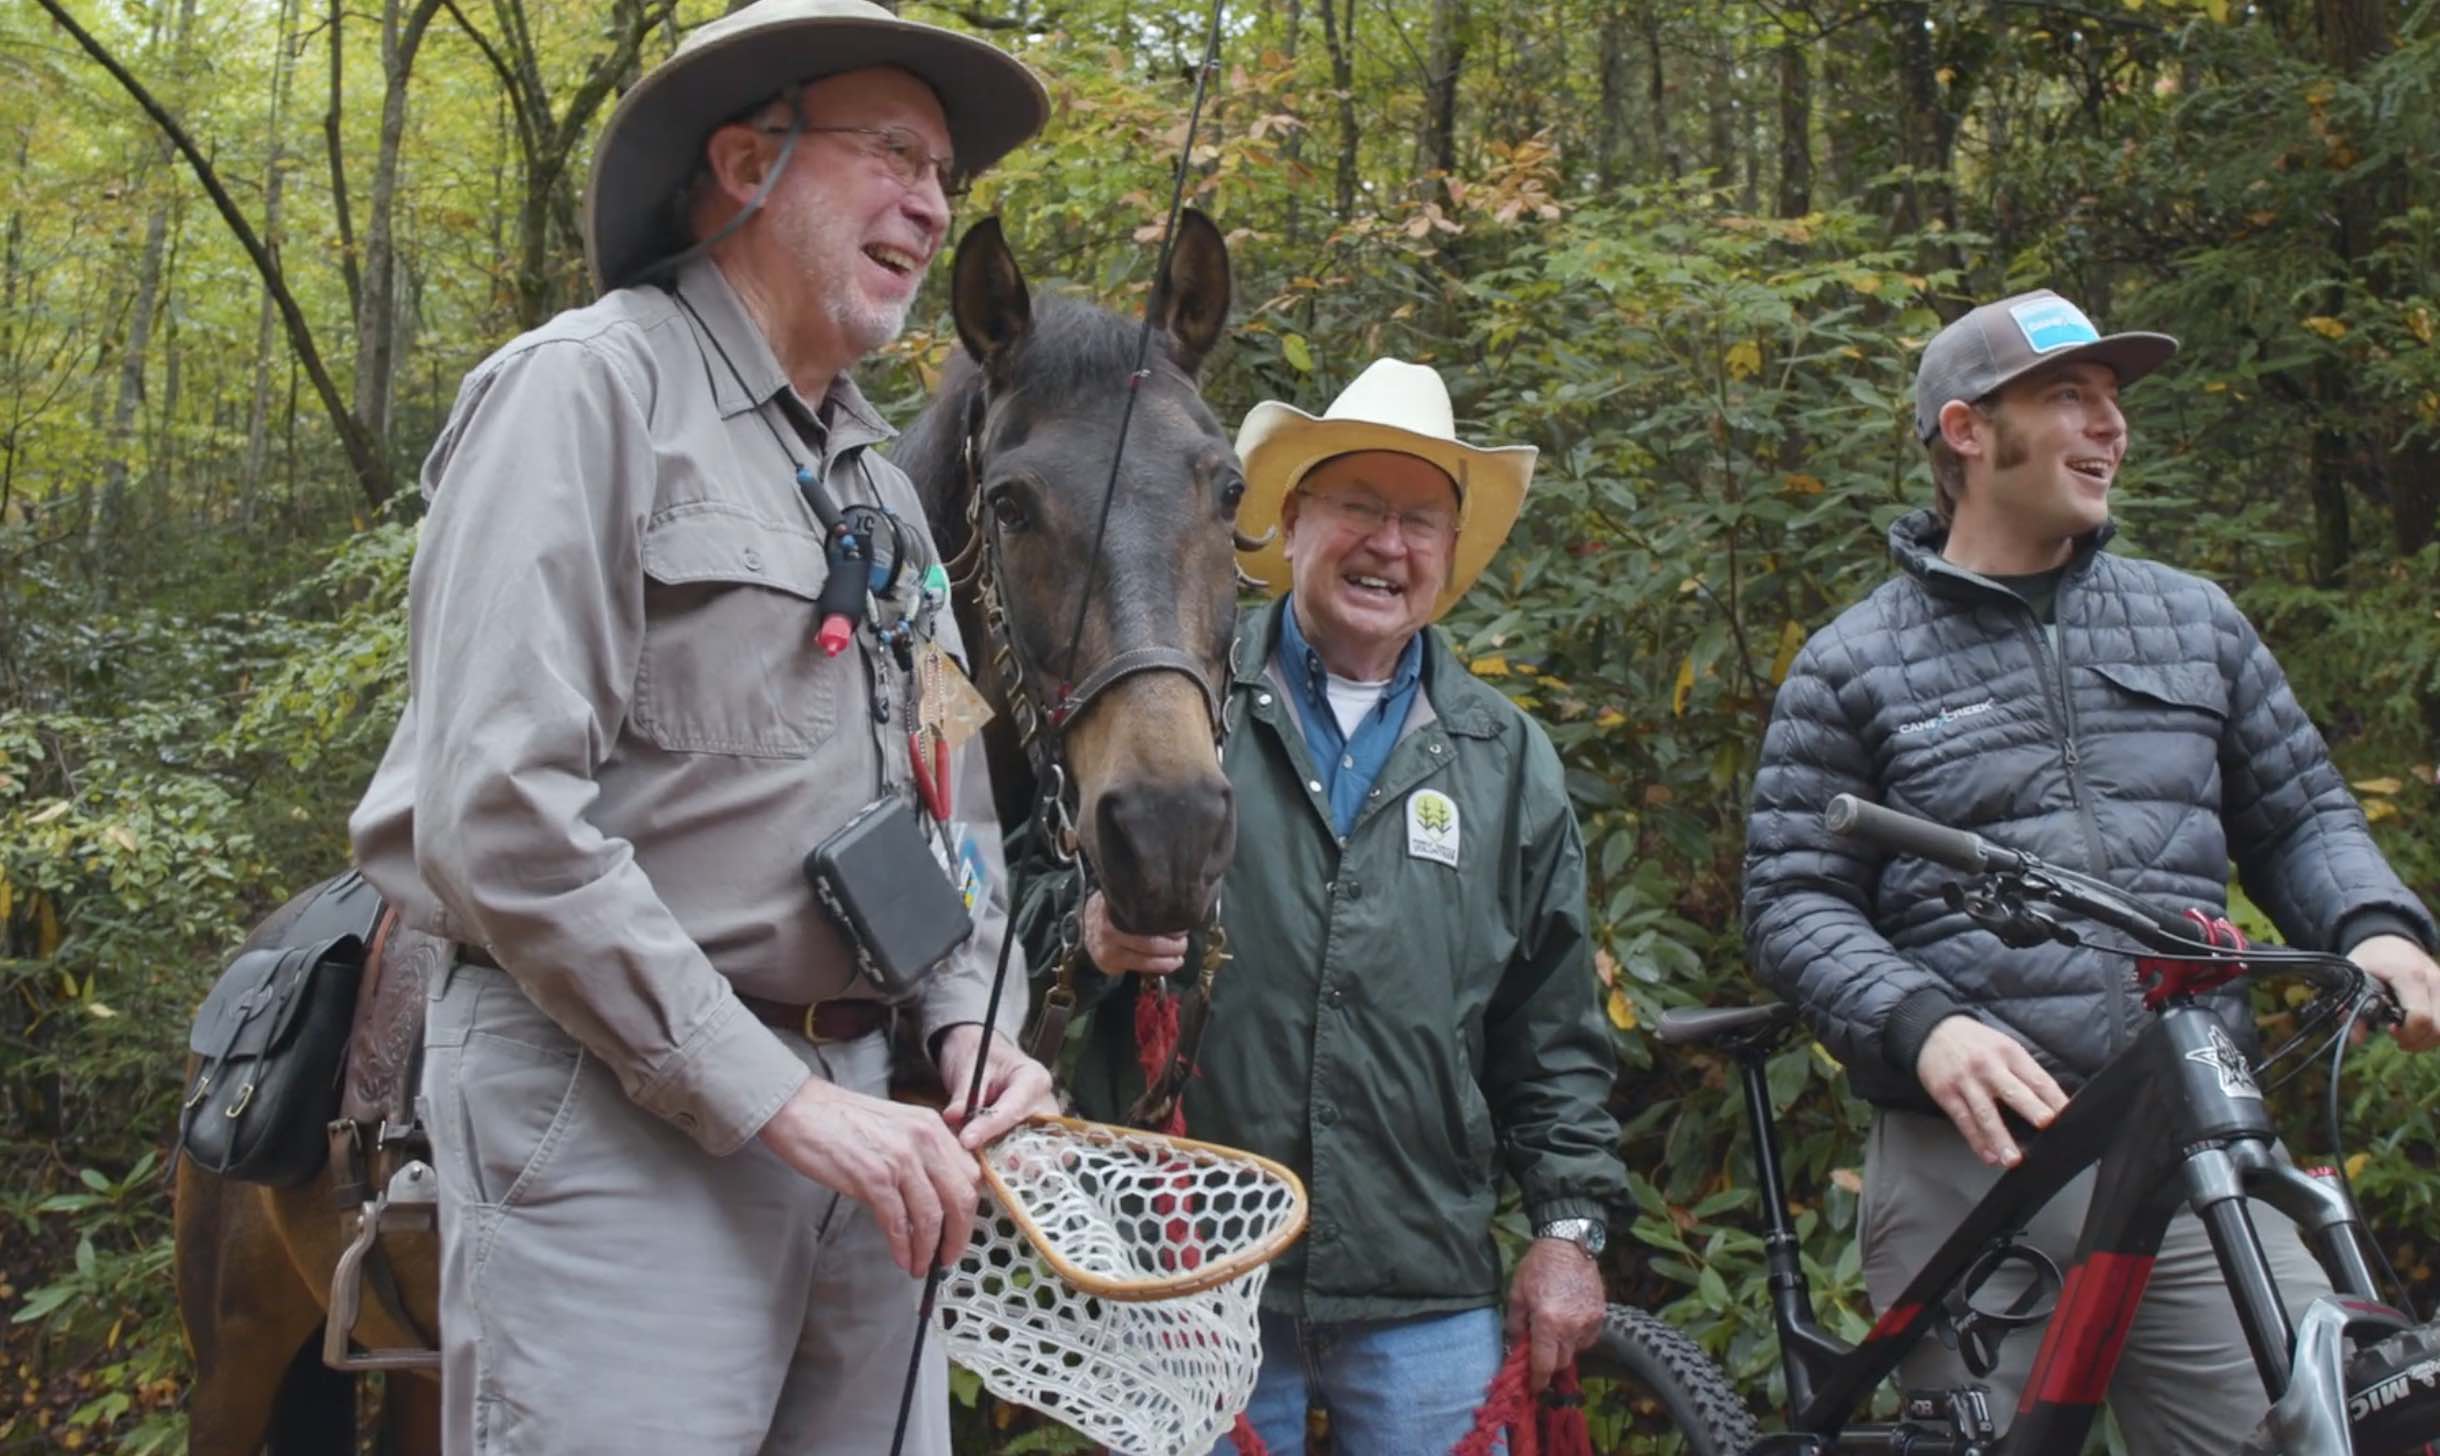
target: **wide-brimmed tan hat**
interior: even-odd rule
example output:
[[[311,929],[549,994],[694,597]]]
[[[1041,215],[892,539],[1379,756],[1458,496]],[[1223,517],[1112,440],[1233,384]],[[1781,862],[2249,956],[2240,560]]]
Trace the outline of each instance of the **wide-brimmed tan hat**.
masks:
[[[1316,417],[1276,400],[1258,403],[1244,418],[1235,443],[1247,484],[1238,512],[1239,528],[1251,537],[1272,536],[1265,546],[1238,554],[1241,568],[1276,596],[1289,589],[1292,572],[1277,527],[1283,500],[1317,464],[1356,451],[1391,451],[1415,456],[1438,466],[1458,484],[1460,511],[1447,582],[1433,608],[1434,620],[1445,614],[1478,578],[1514,526],[1529,486],[1538,451],[1532,446],[1476,447],[1456,438],[1453,411],[1446,386],[1433,368],[1385,357],[1373,362]]]
[[[597,290],[626,285],[649,265],[685,249],[688,240],[676,234],[667,207],[701,155],[704,142],[715,126],[799,83],[875,66],[898,66],[928,83],[941,101],[961,173],[974,176],[1037,132],[1048,117],[1049,101],[1042,83],[1023,63],[976,37],[894,15],[869,0],[759,0],[691,32],[670,57],[644,75],[614,109],[593,156],[584,225],[587,260]]]

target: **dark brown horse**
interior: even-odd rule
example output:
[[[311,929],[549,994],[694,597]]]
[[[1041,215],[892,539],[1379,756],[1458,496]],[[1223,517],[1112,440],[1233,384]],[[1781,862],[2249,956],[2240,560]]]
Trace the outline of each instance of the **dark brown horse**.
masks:
[[[1008,625],[996,640],[964,572],[956,608],[971,660],[999,712],[991,748],[1000,810],[1010,825],[1031,811],[1034,777],[1007,724],[1038,714],[1078,801],[1077,835],[1122,925],[1149,930],[1191,926],[1205,916],[1233,844],[1233,807],[1213,747],[1234,603],[1233,516],[1241,484],[1228,437],[1197,395],[1195,372],[1223,331],[1230,296],[1226,248],[1209,220],[1190,212],[1150,305],[1154,340],[1144,377],[1131,385],[1140,325],[1069,299],[1032,299],[995,223],[978,224],[957,250],[953,310],[967,351],[893,454],[916,482],[944,559],[991,562]],[[277,1190],[220,1179],[184,1161],[175,1184],[179,1307],[197,1367],[189,1403],[193,1456],[336,1456],[353,1450],[353,1389],[318,1359],[332,1272],[345,1241],[329,1170],[300,1188]],[[400,1454],[437,1451],[437,1389],[428,1378],[389,1376],[387,1448]],[[436,1251],[428,1234],[383,1240],[408,1317],[428,1331],[436,1326]],[[419,1339],[368,1292],[357,1334],[367,1346],[411,1346]],[[1104,529],[1104,492],[1130,388],[1137,396]],[[270,943],[298,912],[295,901],[260,926],[248,943]],[[1008,643],[1013,682],[989,671],[994,640]]]

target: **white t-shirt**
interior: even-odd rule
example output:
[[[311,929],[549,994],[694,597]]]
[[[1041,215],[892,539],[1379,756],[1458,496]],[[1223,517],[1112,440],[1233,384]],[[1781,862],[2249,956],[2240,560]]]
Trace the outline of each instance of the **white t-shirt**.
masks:
[[[1366,714],[1376,707],[1389,684],[1390,679],[1368,682],[1357,681],[1326,673],[1326,696],[1344,740],[1351,740]]]

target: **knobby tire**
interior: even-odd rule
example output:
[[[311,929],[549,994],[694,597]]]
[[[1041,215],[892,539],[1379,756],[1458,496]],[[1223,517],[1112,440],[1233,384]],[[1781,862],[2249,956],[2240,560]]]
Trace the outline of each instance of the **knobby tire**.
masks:
[[[1654,1438],[1669,1431],[1683,1436],[1683,1456],[1742,1456],[1759,1435],[1757,1424],[1724,1373],[1695,1343],[1661,1319],[1642,1310],[1609,1305],[1597,1342],[1579,1358],[1579,1372],[1586,1378],[1613,1382],[1631,1410],[1630,1432],[1613,1456],[1638,1456],[1663,1449]]]

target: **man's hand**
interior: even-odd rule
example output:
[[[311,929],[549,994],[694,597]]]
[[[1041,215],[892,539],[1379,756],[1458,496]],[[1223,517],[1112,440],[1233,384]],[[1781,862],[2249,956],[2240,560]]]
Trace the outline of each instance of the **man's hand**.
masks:
[[[936,1056],[950,1100],[940,1113],[965,1149],[975,1153],[1032,1115],[1055,1115],[1060,1112],[1050,1072],[1003,1036],[991,1036],[976,1114],[971,1123],[964,1122],[964,1111],[983,1028],[980,1023],[958,1023],[939,1033]]]
[[[1916,1068],[1918,1080],[1986,1164],[2013,1168],[2023,1155],[2007,1131],[1999,1109],[2003,1104],[2037,1128],[2047,1126],[2068,1100],[2065,1093],[2019,1041],[1967,1015],[1953,1015],[1938,1023],[1921,1047]]]
[[[815,1077],[808,1079],[757,1134],[788,1167],[868,1208],[886,1237],[895,1263],[912,1277],[955,1261],[967,1243],[979,1195],[980,1168],[934,1110],[848,1091]]]
[[[1164,976],[1183,969],[1187,948],[1186,935],[1136,935],[1120,931],[1111,923],[1102,893],[1096,891],[1089,896],[1081,918],[1085,949],[1095,964],[1108,974],[1131,973]]]
[[[1530,1389],[1541,1393],[1557,1370],[1590,1346],[1599,1334],[1607,1303],[1597,1262],[1574,1241],[1555,1239],[1535,1239],[1519,1262],[1512,1279],[1505,1323],[1508,1342],[1530,1341]]]
[[[2405,1016],[2393,1029],[2398,1043],[2409,1051],[2423,1051],[2440,1044],[2440,965],[2414,941],[2394,934],[2382,934],[2361,941],[2347,953],[2350,960],[2386,985]]]

